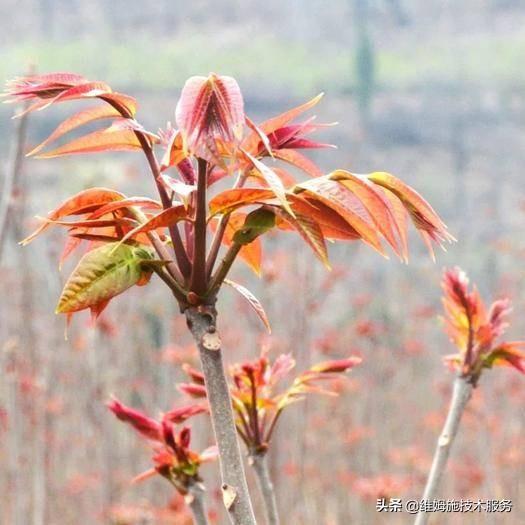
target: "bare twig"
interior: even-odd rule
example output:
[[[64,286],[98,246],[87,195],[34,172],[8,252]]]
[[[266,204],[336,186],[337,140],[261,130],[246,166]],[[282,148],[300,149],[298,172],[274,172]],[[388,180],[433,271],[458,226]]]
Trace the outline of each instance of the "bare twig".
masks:
[[[279,517],[275,492],[273,483],[271,479],[267,462],[266,454],[255,454],[250,457],[250,462],[256,474],[260,490],[263,498],[267,522],[267,525],[279,525],[280,522]]]
[[[219,337],[215,327],[216,313],[213,307],[193,307],[185,310],[188,326],[197,344],[202,365],[214,432],[219,451],[220,464],[223,494],[223,500],[232,524],[237,525],[256,525],[247,485],[235,425],[228,385],[224,372]]]
[[[458,432],[462,415],[466,406],[472,395],[473,386],[467,377],[458,376],[454,383],[452,398],[444,427],[438,441],[431,468],[422,498],[423,501],[431,501],[435,498],[440,482],[446,466],[452,445]],[[430,516],[428,513],[420,511],[416,517],[415,525],[426,525]]]

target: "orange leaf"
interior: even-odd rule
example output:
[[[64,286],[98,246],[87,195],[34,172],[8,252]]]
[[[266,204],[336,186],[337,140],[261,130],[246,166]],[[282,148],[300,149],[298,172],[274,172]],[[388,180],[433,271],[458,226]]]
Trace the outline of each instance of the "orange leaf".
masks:
[[[104,130],[96,131],[72,141],[49,152],[38,155],[37,158],[52,158],[74,154],[90,153],[106,151],[124,151],[141,149],[141,145],[133,130],[125,129],[116,129],[111,127]]]
[[[257,203],[271,199],[275,196],[272,190],[260,188],[238,188],[224,191],[218,194],[211,199],[209,203],[210,212],[212,216],[221,213],[228,213],[241,206]]]
[[[323,173],[318,166],[307,157],[296,150],[283,148],[285,149],[279,149],[274,151],[274,157],[282,160],[300,169],[312,177],[319,177],[323,175]]]
[[[162,209],[162,205],[158,201],[145,197],[132,197],[108,203],[95,210],[88,218],[91,219],[95,219],[102,216],[122,209],[122,208],[139,207],[149,209]]]
[[[142,233],[171,226],[182,220],[187,220],[189,217],[189,211],[181,204],[166,209],[130,231],[123,237],[120,243],[121,244],[140,233]]]
[[[292,208],[298,213],[309,216],[319,224],[325,238],[333,239],[354,240],[361,238],[358,232],[348,224],[346,220],[333,209],[318,201],[312,201],[299,195],[290,196],[289,197],[292,204]]]
[[[360,200],[350,191],[341,184],[326,177],[321,177],[309,180],[296,186],[296,192],[306,191],[309,198],[321,201],[321,202],[334,210],[346,220],[350,226],[356,230],[365,242],[366,242],[380,253],[386,257],[375,227],[366,210]]]
[[[271,328],[266,314],[261,304],[255,296],[247,289],[243,286],[235,282],[225,278],[224,282],[230,286],[244,297],[248,301],[250,305],[255,311],[267,329],[270,334],[271,332]]]
[[[381,233],[392,247],[394,251],[402,260],[406,260],[406,254],[403,253],[403,246],[399,244],[398,240],[400,240],[402,235],[400,229],[404,224],[398,225],[389,200],[371,183],[365,178],[343,170],[337,170],[327,175],[333,180],[337,180],[356,195],[364,206],[376,227]]]
[[[429,241],[433,241],[440,245],[446,241],[450,242],[455,241],[454,237],[448,232],[446,226],[429,204],[420,194],[400,180],[388,173],[382,172],[375,172],[368,175],[368,179],[392,192],[401,200],[411,217],[414,224],[426,242],[433,257],[433,251]]]
[[[320,225],[313,219],[306,215],[296,214],[295,217],[290,216],[285,210],[275,209],[275,212],[283,219],[292,225],[293,227],[303,238],[314,251],[317,256],[325,266],[329,269],[331,268],[329,263],[325,239]]]
[[[65,134],[87,123],[102,119],[114,117],[119,117],[120,113],[112,107],[103,105],[87,109],[79,112],[73,115],[61,123],[53,132],[49,137],[27,154],[27,156],[32,156],[42,149],[48,144]]]
[[[47,219],[52,220],[57,220],[70,215],[76,215],[88,213],[110,202],[116,201],[124,199],[124,195],[119,192],[104,188],[95,187],[83,191],[66,200],[59,206],[53,210],[48,214]],[[44,223],[30,235],[19,244],[25,245],[32,241],[38,235],[48,227],[50,223]]]

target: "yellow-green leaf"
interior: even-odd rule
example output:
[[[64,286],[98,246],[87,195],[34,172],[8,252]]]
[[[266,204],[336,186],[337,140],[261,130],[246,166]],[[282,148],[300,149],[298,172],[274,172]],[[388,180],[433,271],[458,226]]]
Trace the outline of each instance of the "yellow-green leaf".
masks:
[[[143,246],[118,245],[118,243],[108,243],[87,253],[81,259],[66,283],[56,309],[56,313],[71,313],[88,308],[92,308],[101,303],[106,302],[138,283],[146,269],[141,265],[146,261],[153,259],[152,251]]]

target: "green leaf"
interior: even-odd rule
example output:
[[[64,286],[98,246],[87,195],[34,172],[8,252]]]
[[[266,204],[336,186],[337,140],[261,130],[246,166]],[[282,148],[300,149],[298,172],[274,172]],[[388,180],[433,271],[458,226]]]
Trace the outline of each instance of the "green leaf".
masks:
[[[275,226],[275,215],[273,211],[264,208],[260,208],[247,215],[243,227],[233,235],[233,242],[242,245],[248,244],[255,240],[258,236],[262,235]]]
[[[87,253],[82,258],[66,283],[63,290],[56,309],[56,313],[71,313],[88,308],[92,308],[101,303],[106,302],[138,283],[147,269],[143,268],[143,263],[153,260],[153,253],[145,246],[132,246],[124,244],[117,247],[118,243],[108,243]]]

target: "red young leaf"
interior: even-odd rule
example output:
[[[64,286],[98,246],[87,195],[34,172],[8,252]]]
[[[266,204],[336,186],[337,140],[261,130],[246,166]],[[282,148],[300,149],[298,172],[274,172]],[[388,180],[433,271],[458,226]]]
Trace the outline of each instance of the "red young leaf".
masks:
[[[211,142],[218,138],[228,142],[235,140],[240,140],[245,119],[244,114],[244,106],[241,92],[237,83],[232,77],[216,75],[212,73],[207,77],[194,76],[186,81],[176,108],[176,123],[190,149],[196,153],[201,152],[201,144],[208,148]]]

